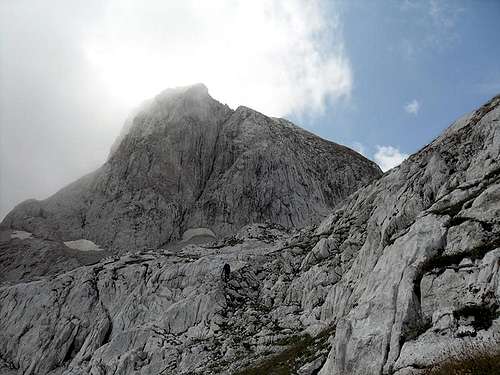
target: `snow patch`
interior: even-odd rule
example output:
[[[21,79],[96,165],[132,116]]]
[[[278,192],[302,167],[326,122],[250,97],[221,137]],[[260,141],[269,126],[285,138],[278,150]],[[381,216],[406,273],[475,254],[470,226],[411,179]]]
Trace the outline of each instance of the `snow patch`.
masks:
[[[101,248],[93,242],[89,240],[83,239],[78,239],[80,240],[70,241],[65,241],[64,244],[68,247],[76,250],[85,251],[103,251],[103,249]]]
[[[216,238],[216,236],[213,231],[208,228],[193,228],[186,230],[183,234],[182,241],[187,241],[193,238],[193,237],[202,236],[209,236],[215,238]]]
[[[11,234],[11,239],[17,238],[23,240],[32,237],[32,233],[24,231],[17,230],[13,230]]]

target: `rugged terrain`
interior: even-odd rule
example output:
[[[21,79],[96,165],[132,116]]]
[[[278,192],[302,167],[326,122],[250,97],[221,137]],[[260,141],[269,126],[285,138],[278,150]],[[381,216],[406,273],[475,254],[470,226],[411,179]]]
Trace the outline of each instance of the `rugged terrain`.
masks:
[[[126,124],[107,161],[101,168],[68,186],[44,201],[29,200],[16,207],[2,222],[6,227],[29,232],[39,237],[62,241],[87,239],[110,251],[122,254],[128,250],[155,249],[180,239],[185,231],[195,228],[207,228],[219,237],[231,234],[245,225],[254,222],[269,222],[290,227],[301,227],[314,223],[327,216],[333,207],[349,194],[381,175],[377,165],[348,148],[322,139],[282,119],[271,118],[245,107],[239,107],[234,111],[209,96],[206,86],[198,85],[167,90],[142,106]]]
[[[340,203],[321,224],[295,229],[269,224],[254,224],[243,227],[236,234],[214,242],[169,249],[144,250],[107,258],[95,264],[38,280],[0,288],[0,352],[4,374],[270,374],[275,373],[322,374],[418,374],[460,350],[473,350],[477,347],[498,349],[500,343],[500,97],[496,97],[477,110],[454,123],[440,137],[381,178],[358,190]],[[231,275],[227,283],[220,278],[224,263],[231,264]]]
[[[34,280],[47,275],[53,275],[85,265],[93,264],[106,257],[112,255],[103,249],[95,248],[90,248],[82,250],[80,246],[73,246],[74,242],[66,242],[37,237],[31,233],[13,230],[5,227],[0,226],[0,286],[3,284],[12,284]]]

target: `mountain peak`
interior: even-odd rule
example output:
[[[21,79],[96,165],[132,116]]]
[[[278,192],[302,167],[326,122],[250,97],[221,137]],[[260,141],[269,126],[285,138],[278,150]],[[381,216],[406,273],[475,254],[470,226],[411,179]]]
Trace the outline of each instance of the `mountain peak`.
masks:
[[[219,116],[203,117],[172,117],[172,113],[143,113],[142,125],[165,123],[163,130],[146,139],[128,138],[117,156],[95,172],[66,187],[47,200],[24,202],[7,216],[0,227],[0,374],[108,374],[114,368],[124,375],[158,373],[158,368],[171,374],[214,373],[275,373],[400,374],[442,373],[452,361],[458,370],[466,349],[465,363],[497,364],[499,343],[500,181],[500,101],[493,100],[451,126],[447,132],[383,176],[373,163],[344,148],[302,131],[283,120],[254,115],[244,116],[244,107],[233,112],[214,100],[196,101],[182,99],[157,103],[153,109],[192,110],[198,106],[220,108]],[[329,213],[319,225],[302,228]]]
[[[178,97],[193,98],[199,99],[204,98],[210,97],[207,86],[202,83],[197,83],[192,85],[169,88],[161,92],[156,98],[159,99],[169,99]]]
[[[92,182],[76,186],[70,198],[63,194],[53,196],[46,204],[52,213],[50,225],[56,223],[61,238],[73,240],[75,230],[78,238],[86,237],[102,247],[121,252],[130,249],[155,248],[180,238],[183,232],[192,228],[208,228],[218,236],[229,235],[248,223],[268,221],[288,227],[301,227],[311,224],[323,217],[339,202],[359,187],[378,177],[382,173],[374,164],[316,136],[243,106],[234,111],[211,97],[205,84],[167,89],[151,100],[125,125],[124,130],[113,147],[108,163],[92,177]],[[18,225],[18,219],[22,220],[25,210],[21,208],[9,216],[8,224]],[[92,207],[85,206],[86,197],[92,197]],[[120,222],[119,226],[111,227],[113,222]],[[86,216],[84,226],[79,219]],[[64,224],[59,224],[59,219],[64,217]],[[68,217],[74,218],[75,225]]]

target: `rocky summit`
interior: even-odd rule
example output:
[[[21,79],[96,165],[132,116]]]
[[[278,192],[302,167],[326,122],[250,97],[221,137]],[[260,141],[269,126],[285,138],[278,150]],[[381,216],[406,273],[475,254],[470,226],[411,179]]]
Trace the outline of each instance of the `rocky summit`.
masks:
[[[365,186],[347,188],[356,174],[369,181],[379,173],[367,160],[342,147],[321,140],[283,120],[271,119],[243,107],[233,112],[208,97],[203,86],[182,92],[168,90],[138,114],[102,169],[68,187],[45,202],[26,202],[9,215],[4,223],[10,241],[20,245],[64,240],[64,246],[94,252],[114,250],[98,262],[65,272],[55,269],[28,282],[12,282],[0,288],[0,374],[65,374],[70,375],[145,374],[337,374],[421,374],[456,353],[483,348],[498,350],[500,339],[500,96],[452,124],[442,135],[398,166]],[[184,230],[197,227],[177,246],[144,248],[176,237]],[[137,249],[124,254],[114,249],[128,239]],[[301,226],[322,215],[328,204],[335,206],[321,223]],[[189,205],[180,221],[177,209],[182,196]],[[243,206],[257,210],[245,212],[249,224],[222,238],[243,223]],[[213,240],[190,244],[188,239],[202,235]],[[247,180],[249,169],[268,178]],[[109,238],[98,230],[98,224],[110,232]],[[263,205],[269,192],[272,206]],[[249,191],[263,193],[252,200]],[[76,242],[79,237],[96,243]],[[229,274],[222,272],[226,264],[230,266]],[[270,223],[254,223],[265,217]],[[356,190],[342,200],[341,194]],[[161,195],[169,188],[173,196]],[[163,230],[172,232],[158,239]],[[285,196],[294,186],[294,195]],[[148,232],[155,240],[145,240]]]
[[[45,201],[30,200],[20,204],[2,222],[7,227],[30,232],[40,237],[66,241],[85,239],[115,253],[159,248],[182,238],[185,231],[204,227],[218,238],[231,234],[245,225],[254,222],[268,222],[296,228],[312,224],[327,216],[331,209],[344,198],[381,175],[379,166],[348,148],[320,138],[283,119],[271,118],[245,107],[239,107],[234,111],[210,97],[205,85],[197,85],[167,90],[148,102],[126,123],[122,133],[114,145],[109,159],[101,168],[66,187]]]

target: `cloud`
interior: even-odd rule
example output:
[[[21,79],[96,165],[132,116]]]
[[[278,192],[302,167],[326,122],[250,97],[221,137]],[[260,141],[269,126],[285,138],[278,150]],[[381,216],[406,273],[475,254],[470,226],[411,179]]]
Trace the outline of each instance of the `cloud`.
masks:
[[[374,156],[374,160],[380,167],[384,172],[397,166],[403,162],[409,155],[401,152],[399,149],[392,146],[381,146],[377,145],[377,150]]]
[[[255,0],[172,1],[90,0],[83,2],[52,0],[49,7],[44,0],[0,1],[0,219],[16,204],[27,198],[45,198],[66,184],[98,167],[104,160],[128,113],[145,99],[169,87],[202,82],[207,85],[212,96],[234,107],[243,104],[274,116],[305,113],[312,114],[320,113],[326,105],[349,96],[352,84],[350,62],[344,51],[340,20],[335,5],[323,0],[301,1]]]
[[[457,1],[437,0],[429,0],[428,13],[434,29],[432,33],[427,38],[427,42],[439,48],[448,48],[453,45],[458,41],[458,34],[456,30],[456,26],[459,22],[461,15],[465,12],[464,8],[457,6]]]
[[[412,101],[408,103],[404,106],[404,110],[408,113],[416,116],[418,114],[420,107],[420,106],[419,102],[415,99],[412,100]]]
[[[458,19],[459,14],[465,10],[457,6],[455,2],[448,3],[447,1],[439,0],[429,0],[429,14],[431,18],[435,24],[449,30],[454,28]]]
[[[466,13],[464,7],[456,1],[444,0],[405,0],[398,3],[404,17],[411,17],[417,21],[412,25],[420,30],[414,34],[418,36],[411,39],[411,50],[407,50],[408,46],[407,42],[403,42],[402,47],[402,52],[408,54],[409,51],[412,58],[418,58],[423,50],[431,49],[434,52],[441,52],[455,47],[460,38],[457,28]]]
[[[195,82],[204,82],[214,97],[232,106],[245,105],[274,116],[281,116],[293,113],[302,114],[322,111],[326,103],[350,94],[352,83],[352,75],[349,61],[345,54],[339,20],[335,14],[326,16],[327,2],[322,0],[309,1],[297,0],[280,1],[276,0],[215,0],[208,2],[185,0],[175,2],[149,1],[147,8],[142,1],[111,0],[103,17],[84,42],[86,54],[91,64],[114,96],[135,103],[167,87],[186,85]]]

